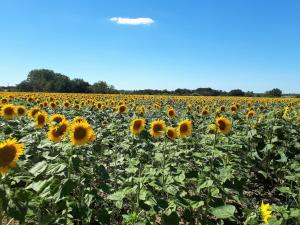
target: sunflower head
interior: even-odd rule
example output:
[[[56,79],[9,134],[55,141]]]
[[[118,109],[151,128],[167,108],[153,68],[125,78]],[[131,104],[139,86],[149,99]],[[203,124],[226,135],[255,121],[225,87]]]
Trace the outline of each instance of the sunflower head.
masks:
[[[171,108],[167,110],[167,116],[170,118],[174,118],[176,116],[176,112],[175,109]]]
[[[121,106],[120,104],[117,108],[118,113],[125,113],[127,110],[127,106],[123,104]]]
[[[231,122],[231,121],[224,117],[218,117],[220,118],[216,118],[216,125],[218,129],[219,132],[224,134],[228,134],[231,130],[232,125]]]
[[[38,112],[41,111],[40,107],[35,107],[31,109],[28,113],[29,117],[33,119],[34,119]]]
[[[17,111],[16,107],[12,104],[6,104],[2,106],[1,110],[1,114],[4,118],[9,120],[15,118],[17,115]]]
[[[155,138],[159,138],[162,135],[166,128],[166,125],[164,121],[159,119],[160,120],[155,120],[151,122],[150,128],[150,132],[149,130],[151,136]]]
[[[168,128],[166,133],[168,138],[171,140],[175,140],[176,139],[178,135],[177,134],[177,130],[175,128],[171,127]]]
[[[21,105],[22,106],[17,106],[17,112],[18,116],[22,116],[26,114],[26,107]]]
[[[254,117],[256,113],[254,110],[251,110],[247,113],[246,118],[249,119],[250,119]]]
[[[48,116],[46,112],[42,111],[40,111],[40,113],[39,111],[35,117],[35,120],[36,128],[43,128],[47,122],[48,120]]]
[[[69,108],[70,104],[70,102],[69,101],[65,101],[63,104],[65,108]]]
[[[82,122],[87,123],[87,121],[84,117],[78,116],[76,116],[73,120],[74,123]]]
[[[0,173],[4,176],[7,172],[9,168],[13,168],[16,166],[16,162],[20,156],[21,155],[23,154],[24,150],[24,145],[22,144],[17,143],[16,139],[8,139],[1,143],[0,144]]]
[[[141,118],[137,119],[135,119],[131,121],[130,128],[130,132],[135,135],[137,136],[138,135],[144,130],[145,126],[145,119]]]
[[[49,119],[50,122],[61,123],[65,118],[65,116],[60,114],[56,114],[52,115]]]
[[[237,112],[238,109],[236,105],[231,105],[231,107],[230,108],[232,112]]]
[[[95,140],[95,134],[93,130],[90,125],[86,122],[78,122],[72,124],[70,130],[70,136],[71,142],[75,145],[81,145],[89,143]]]
[[[66,135],[69,125],[68,121],[65,119],[57,125],[53,126],[51,126],[48,132],[48,139],[55,142],[58,142]]]
[[[208,109],[204,109],[202,112],[202,116],[207,116],[209,113]]]
[[[217,128],[216,124],[209,124],[207,130],[208,133],[211,134],[216,134],[217,132]]]
[[[226,108],[225,106],[221,106],[220,109],[221,112],[225,112]]]
[[[177,129],[178,136],[181,138],[185,138],[190,136],[192,132],[192,122],[188,119],[184,119],[186,120],[181,121],[178,126]]]

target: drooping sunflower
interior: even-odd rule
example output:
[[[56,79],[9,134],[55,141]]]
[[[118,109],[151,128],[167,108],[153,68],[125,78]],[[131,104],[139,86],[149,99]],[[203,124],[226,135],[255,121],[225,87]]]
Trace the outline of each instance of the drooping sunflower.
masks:
[[[174,118],[176,115],[176,110],[173,108],[171,108],[167,110],[167,116],[170,118]]]
[[[130,132],[135,135],[137,136],[138,135],[144,130],[145,126],[145,119],[143,118],[137,118],[139,119],[135,119],[131,121],[130,128]]]
[[[9,120],[15,118],[17,116],[17,112],[16,107],[12,104],[6,104],[2,106],[1,111],[1,116],[4,117],[4,118]]]
[[[19,106],[17,106],[17,112],[18,116],[22,116],[26,114],[26,107],[21,105]]]
[[[19,143],[18,144],[16,139],[9,139],[0,143],[0,173],[3,175],[5,175],[9,169],[9,168],[13,168],[16,167],[16,162],[20,156],[21,155],[23,154],[24,150],[24,145]]]
[[[48,116],[46,112],[44,111],[40,111],[40,113],[39,111],[35,117],[35,124],[36,128],[43,128],[47,122],[48,120]]]
[[[51,122],[59,123],[62,122],[65,118],[65,116],[60,114],[55,114],[53,115],[49,118],[50,123]]]
[[[218,131],[224,134],[228,134],[231,131],[232,125],[231,121],[224,117],[218,117],[220,118],[216,118],[216,125],[218,129]]]
[[[177,134],[177,130],[175,128],[171,127],[168,128],[166,133],[168,138],[172,140],[175,140],[176,139],[178,135]]]
[[[57,125],[50,127],[49,131],[48,132],[48,139],[55,142],[59,142],[66,134],[69,126],[69,122],[65,119]]]
[[[186,120],[181,121],[178,126],[177,129],[178,136],[181,138],[185,138],[190,136],[192,132],[192,122],[188,119],[184,119]]]
[[[159,119],[157,120],[152,121],[150,127],[150,131],[149,131],[151,136],[157,138],[158,138],[162,135],[166,128],[166,125],[164,121]]]
[[[263,200],[260,207],[260,210],[262,219],[265,224],[269,224],[269,221],[268,220],[271,216],[272,211],[270,209],[271,207],[269,203],[265,204],[264,204]]]
[[[78,122],[72,124],[70,130],[70,136],[71,142],[75,145],[82,145],[88,143],[89,143],[95,140],[95,134],[91,126],[86,122]]]

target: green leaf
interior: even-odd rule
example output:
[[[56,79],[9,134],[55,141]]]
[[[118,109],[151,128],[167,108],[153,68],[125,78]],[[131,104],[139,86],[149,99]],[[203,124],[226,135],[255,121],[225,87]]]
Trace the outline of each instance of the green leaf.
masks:
[[[233,216],[236,210],[235,206],[231,205],[225,205],[223,206],[222,206],[214,208],[211,209],[211,212],[216,218],[221,219],[225,219],[229,218]]]
[[[36,177],[42,173],[46,170],[48,165],[46,161],[43,161],[39,162],[28,171]]]
[[[169,215],[164,214],[162,217],[162,224],[165,225],[179,225],[179,218],[176,212],[173,212]]]

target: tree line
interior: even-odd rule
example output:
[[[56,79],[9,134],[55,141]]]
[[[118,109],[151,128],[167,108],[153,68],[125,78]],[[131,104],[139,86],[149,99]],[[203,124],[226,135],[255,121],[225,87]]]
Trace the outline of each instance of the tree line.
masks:
[[[240,89],[235,89],[228,92],[221,90],[217,90],[210,88],[198,88],[193,90],[189,89],[179,88],[173,91],[167,90],[155,90],[151,89],[137,90],[118,90],[112,85],[107,84],[105,81],[99,81],[93,84],[88,83],[82,79],[74,78],[76,79],[71,79],[67,76],[47,69],[36,69],[29,72],[27,79],[18,84],[14,87],[0,87],[0,91],[10,91],[33,92],[46,92],[69,93],[97,93],[110,94],[114,93],[150,95],[176,95],[207,96],[234,96],[261,97],[265,96],[272,97],[282,97],[282,91],[277,88],[267,91],[264,93],[255,93],[251,91],[244,92]]]

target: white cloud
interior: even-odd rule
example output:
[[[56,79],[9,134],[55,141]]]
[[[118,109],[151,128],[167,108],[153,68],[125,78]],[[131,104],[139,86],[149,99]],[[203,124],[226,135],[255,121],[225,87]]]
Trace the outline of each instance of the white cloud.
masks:
[[[129,18],[117,17],[113,17],[109,19],[111,20],[110,21],[114,22],[118,24],[127,25],[150,25],[155,22],[154,21],[154,20],[150,18]]]

